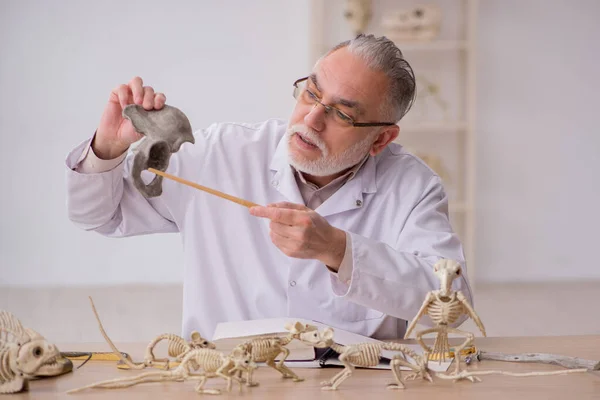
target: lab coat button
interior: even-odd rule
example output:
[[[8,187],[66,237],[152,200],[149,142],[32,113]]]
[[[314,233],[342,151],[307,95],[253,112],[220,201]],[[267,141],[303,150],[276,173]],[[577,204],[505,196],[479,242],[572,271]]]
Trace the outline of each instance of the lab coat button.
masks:
[[[292,288],[293,287],[296,285],[296,282],[294,281],[290,281],[289,284]]]
[[[361,205],[362,207],[362,201],[360,200],[356,200],[356,206],[360,207]]]

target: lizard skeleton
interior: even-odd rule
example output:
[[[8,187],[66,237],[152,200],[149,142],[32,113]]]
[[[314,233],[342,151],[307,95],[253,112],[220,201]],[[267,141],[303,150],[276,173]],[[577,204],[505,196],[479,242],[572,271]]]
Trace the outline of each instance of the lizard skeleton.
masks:
[[[133,377],[128,377],[102,381],[66,392],[70,394],[93,388],[116,389],[130,387],[141,383],[195,380],[200,381],[195,389],[198,393],[213,394],[221,394],[220,389],[203,389],[208,378],[220,377],[227,381],[226,391],[231,391],[232,380],[237,380],[241,392],[242,388],[242,381],[234,374],[239,371],[246,372],[256,368],[256,364],[252,361],[249,353],[238,347],[233,350],[228,356],[214,349],[203,348],[190,350],[183,358],[178,367],[170,371],[154,371],[143,373]]]

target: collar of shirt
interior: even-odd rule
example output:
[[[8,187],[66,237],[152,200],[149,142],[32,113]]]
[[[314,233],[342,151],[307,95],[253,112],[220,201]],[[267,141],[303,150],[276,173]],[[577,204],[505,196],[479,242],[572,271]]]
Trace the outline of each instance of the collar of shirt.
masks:
[[[332,195],[347,182],[353,179],[365,163],[369,156],[367,154],[361,161],[342,175],[336,178],[325,186],[320,187],[313,183],[307,181],[302,172],[292,167],[300,193],[306,206],[314,210],[327,200]]]

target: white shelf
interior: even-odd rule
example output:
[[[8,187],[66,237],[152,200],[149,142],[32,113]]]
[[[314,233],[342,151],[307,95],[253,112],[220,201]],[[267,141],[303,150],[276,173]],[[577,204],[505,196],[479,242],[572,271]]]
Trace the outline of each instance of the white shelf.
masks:
[[[398,46],[403,53],[409,51],[413,52],[420,51],[418,52],[429,51],[463,51],[468,49],[468,41],[438,40],[426,42],[410,42],[399,40],[395,40],[393,36],[386,36]]]
[[[400,132],[403,133],[450,133],[458,131],[465,131],[468,127],[467,122],[457,121],[450,121],[446,122],[442,121],[430,121],[426,122],[422,122],[418,123],[414,122],[407,122],[406,124],[400,123]]]

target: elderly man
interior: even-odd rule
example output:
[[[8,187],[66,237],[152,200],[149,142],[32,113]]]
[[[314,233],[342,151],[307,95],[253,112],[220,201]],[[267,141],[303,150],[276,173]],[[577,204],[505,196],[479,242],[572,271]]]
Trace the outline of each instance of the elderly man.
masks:
[[[164,232],[181,232],[185,257],[183,313],[183,335],[195,330],[210,338],[217,322],[282,317],[311,319],[346,330],[381,339],[403,337],[408,322],[417,314],[427,292],[439,286],[431,266],[442,257],[465,263],[461,244],[448,221],[448,199],[439,177],[421,161],[394,142],[399,133],[398,121],[406,114],[415,97],[415,75],[397,47],[387,39],[362,35],[338,45],[320,59],[308,77],[296,80],[292,89],[297,102],[289,121],[271,120],[256,124],[217,123],[195,133],[195,144],[186,143],[170,159],[169,173],[265,206],[248,209],[173,181],[163,181],[163,192],[159,197],[144,198],[132,184],[130,145],[142,137],[120,113],[126,105],[136,103],[148,110],[162,108],[167,98],[137,78],[113,90],[94,136],[80,144],[67,158],[68,217],[78,226],[113,238]],[[465,273],[454,284],[472,301]]]

